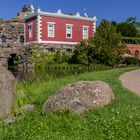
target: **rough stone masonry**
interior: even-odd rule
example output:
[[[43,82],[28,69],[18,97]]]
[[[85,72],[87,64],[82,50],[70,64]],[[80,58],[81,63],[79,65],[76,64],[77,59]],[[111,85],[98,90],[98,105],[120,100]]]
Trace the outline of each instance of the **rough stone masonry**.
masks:
[[[30,10],[30,6],[28,5],[24,5],[22,9],[17,15],[18,16],[9,20],[0,19],[0,62],[3,66],[8,67],[8,61],[11,57],[12,54],[16,54],[20,59],[20,64],[28,63],[27,59],[29,51],[24,45],[24,26],[23,17],[28,14],[29,14]]]
[[[15,96],[15,88],[16,82],[14,76],[5,68],[0,65],[0,118],[7,117],[12,113],[14,104]]]

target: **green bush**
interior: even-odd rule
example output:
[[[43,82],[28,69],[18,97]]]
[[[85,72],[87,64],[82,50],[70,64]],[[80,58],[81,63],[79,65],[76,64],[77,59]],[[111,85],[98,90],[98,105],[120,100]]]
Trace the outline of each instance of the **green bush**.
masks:
[[[29,58],[30,61],[34,62],[35,66],[35,67],[39,68],[43,68],[47,66],[46,65],[61,64],[65,64],[69,63],[69,62],[71,58],[72,54],[64,51],[59,50],[54,53],[48,52],[44,52],[43,49],[35,46],[34,47],[33,45],[32,54]]]
[[[138,63],[138,59],[135,57],[128,57],[124,58],[124,60],[127,65],[137,65]]]
[[[54,62],[57,64],[65,63],[69,63],[72,56],[72,53],[68,53],[68,52],[62,50],[61,52],[61,50],[57,50],[54,55]]]

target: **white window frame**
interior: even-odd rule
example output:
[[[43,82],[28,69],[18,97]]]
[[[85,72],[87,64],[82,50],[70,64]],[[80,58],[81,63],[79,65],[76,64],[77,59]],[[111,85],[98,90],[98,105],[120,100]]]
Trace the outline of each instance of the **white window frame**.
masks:
[[[89,26],[83,26],[83,39],[89,39]],[[87,34],[85,36],[85,28],[87,30]]]
[[[29,34],[29,38],[32,38],[33,36],[33,24],[32,23],[28,25]]]
[[[55,37],[55,23],[53,22],[48,22],[48,37]],[[50,35],[50,26],[52,26],[52,33]]]
[[[72,39],[73,35],[73,24],[66,24],[66,38],[71,39]],[[67,28],[70,28],[70,32],[69,34],[69,29]],[[70,34],[70,37],[67,35]]]

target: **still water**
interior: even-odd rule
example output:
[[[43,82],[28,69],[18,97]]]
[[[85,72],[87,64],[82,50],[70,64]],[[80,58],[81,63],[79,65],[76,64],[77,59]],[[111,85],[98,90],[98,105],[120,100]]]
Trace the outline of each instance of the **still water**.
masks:
[[[103,70],[110,69],[109,67],[101,65],[95,65],[90,67],[78,65],[78,66],[59,67],[55,66],[57,67],[48,67],[45,69],[28,69],[24,70],[10,69],[10,70],[18,81],[25,83],[29,82],[30,83],[44,81],[44,80],[46,81],[60,78],[73,75],[77,75],[82,73],[94,71],[98,71]]]
[[[61,69],[57,68],[59,69],[43,69],[45,70],[39,69],[36,70],[32,69],[20,70],[14,69],[10,69],[10,70],[13,74],[17,80],[18,81],[25,83],[30,82],[30,83],[35,82],[51,80],[60,78],[72,75],[76,75],[81,73],[85,73],[84,72],[88,70],[86,69]]]

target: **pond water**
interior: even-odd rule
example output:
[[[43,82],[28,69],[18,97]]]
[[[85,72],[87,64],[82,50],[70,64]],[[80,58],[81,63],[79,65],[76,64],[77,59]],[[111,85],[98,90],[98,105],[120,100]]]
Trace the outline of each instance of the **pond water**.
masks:
[[[45,80],[45,81],[48,80],[56,79],[72,75],[76,75],[86,72],[97,71],[109,69],[109,67],[101,65],[97,65],[89,67],[85,66],[80,66],[82,65],[77,66],[78,65],[74,66],[61,67],[55,66],[47,67],[44,69],[29,69],[23,70],[25,69],[19,70],[12,68],[10,68],[10,70],[16,78],[19,81],[24,83],[29,82],[29,83],[42,81]]]
[[[76,75],[84,72],[85,70],[86,69],[81,70],[77,69],[48,69],[50,70],[46,69],[42,70],[43,69],[34,70],[32,69],[24,70],[10,69],[10,70],[18,81],[25,83],[26,82],[37,82],[45,80],[45,81],[47,80],[56,79],[72,75]]]

